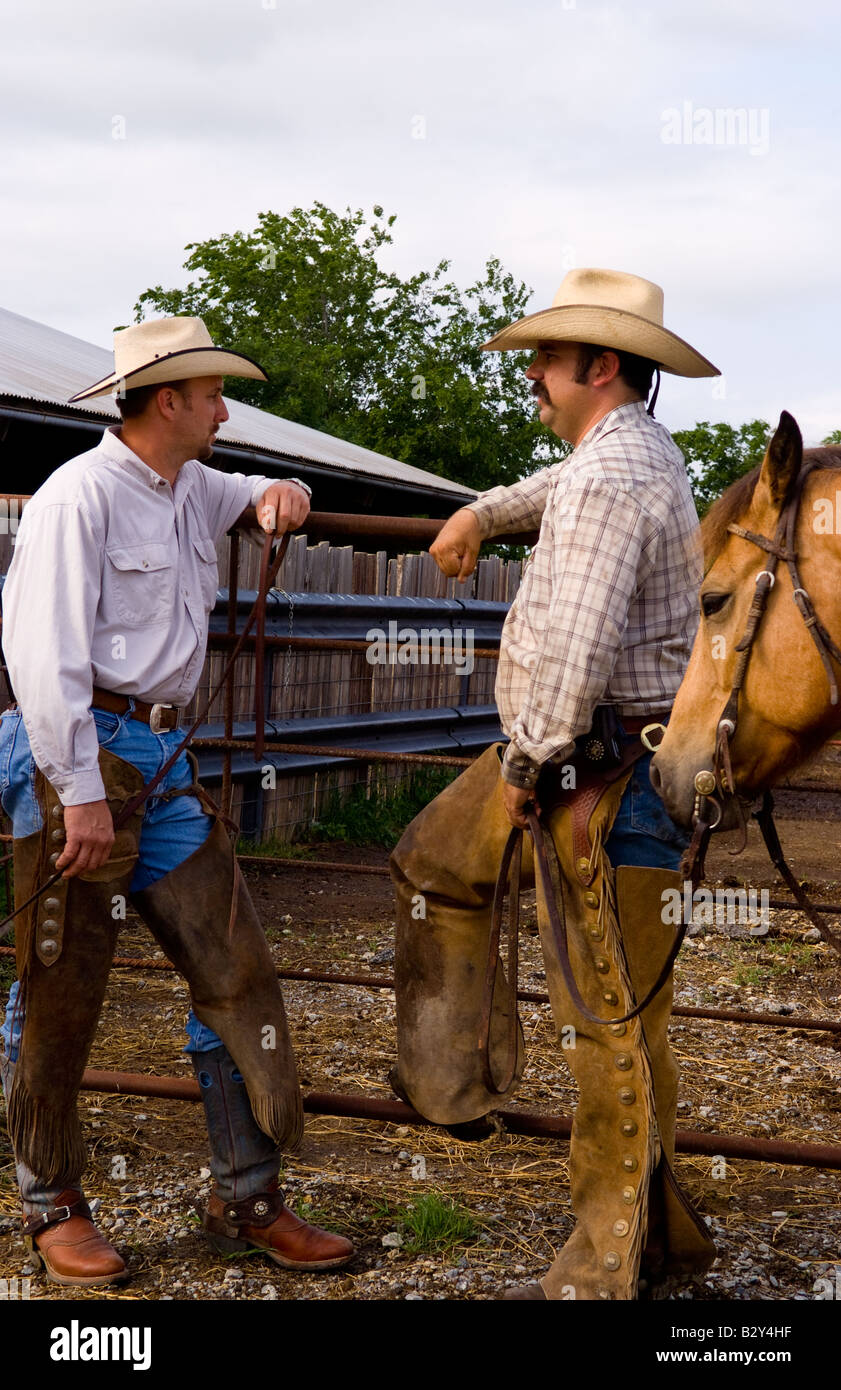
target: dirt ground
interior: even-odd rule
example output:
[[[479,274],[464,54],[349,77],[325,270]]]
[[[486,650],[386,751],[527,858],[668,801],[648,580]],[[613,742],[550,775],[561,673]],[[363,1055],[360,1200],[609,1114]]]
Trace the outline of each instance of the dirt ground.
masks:
[[[201,1106],[173,1101],[84,1093],[80,1105],[89,1147],[88,1196],[100,1199],[98,1222],[131,1264],[132,1281],[122,1289],[91,1291],[81,1297],[120,1299],[496,1299],[506,1286],[542,1274],[571,1230],[566,1143],[498,1133],[482,1143],[462,1144],[442,1130],[308,1115],[304,1144],[285,1164],[287,1198],[300,1212],[351,1237],[359,1250],[351,1268],[336,1275],[285,1274],[260,1254],[223,1259],[206,1248],[192,1205],[210,1189]],[[798,1028],[798,1018],[841,1018],[841,961],[828,946],[803,943],[807,923],[799,914],[778,910],[768,937],[731,940],[721,928],[701,929],[686,942],[676,967],[677,1004],[787,1014],[790,1029],[675,1018],[671,1036],[681,1067],[679,1128],[822,1143],[841,1143],[841,1034]],[[676,1171],[709,1224],[721,1253],[712,1271],[694,1284],[644,1291],[647,1298],[814,1300],[841,1266],[841,1174],[833,1170],[679,1155]],[[307,869],[301,865],[245,869],[278,966],[390,977],[393,953],[393,897],[387,876]],[[387,988],[298,982],[283,985],[304,1091],[340,1091],[392,1098],[386,1077],[395,1055],[394,996]],[[163,970],[115,968],[90,1066],[192,1077],[190,1062],[182,1053],[187,996],[181,978]],[[822,896],[841,900],[841,797],[785,790],[779,795],[781,836],[795,871]],[[547,1004],[521,1006],[530,1060],[516,1103],[526,1110],[570,1114],[576,1093],[556,1041]],[[471,1213],[476,1227],[468,1241],[447,1251],[413,1251],[398,1210],[429,1191],[454,1199]],[[16,1233],[16,1195],[8,1141],[0,1138],[0,1276],[27,1279],[30,1298],[79,1298],[79,1292],[47,1284]],[[709,856],[709,881],[748,880],[773,888],[775,880],[754,827],[747,855],[730,861],[723,843]],[[384,866],[385,851],[328,844],[307,847],[311,859]],[[545,989],[538,938],[525,930],[520,988]],[[155,956],[153,944],[138,919],[127,923],[117,950],[123,955]],[[797,782],[841,783],[836,749]]]

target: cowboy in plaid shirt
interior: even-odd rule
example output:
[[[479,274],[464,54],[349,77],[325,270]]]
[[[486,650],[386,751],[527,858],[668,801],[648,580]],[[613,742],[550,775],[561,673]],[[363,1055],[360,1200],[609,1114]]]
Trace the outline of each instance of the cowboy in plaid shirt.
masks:
[[[567,275],[552,307],[510,325],[484,346],[489,350],[533,348],[537,353],[527,371],[543,424],[574,446],[571,456],[509,487],[493,488],[448,520],[430,551],[445,574],[464,580],[473,571],[483,539],[539,527],[540,534],[502,633],[495,697],[509,744],[490,749],[410,824],[391,858],[398,903],[396,964],[399,1060],[391,1082],[420,1111],[465,1139],[491,1132],[474,1123],[501,1101],[485,1086],[478,1045],[492,896],[502,851],[512,826],[526,827],[525,806],[549,797],[553,774],[575,755],[575,739],[589,731],[597,705],[609,704],[618,715],[625,749],[644,724],[666,718],[685,670],[694,637],[701,559],[696,512],[681,453],[644,404],[656,369],[688,376],[717,375],[711,363],[662,326],[662,292],[648,281],[616,272],[577,270]],[[545,816],[562,864],[569,949],[579,992],[606,1027],[589,1025],[566,989],[541,901],[537,905],[555,1025],[574,1029],[576,1046],[564,1054],[578,1082],[580,1098],[571,1145],[571,1193],[578,1226],[541,1282],[507,1290],[508,1299],[635,1298],[640,1277],[707,1267],[715,1251],[673,1176],[676,1069],[666,1037],[672,982],[635,1019],[611,1025],[651,986],[644,971],[664,961],[672,934],[659,909],[666,886],[673,887],[685,837],[667,816],[648,779],[650,754],[638,757],[605,790],[584,824],[589,855],[573,858],[574,791],[563,811],[555,797]],[[508,1022],[499,966],[491,1019],[489,1057],[503,1056]],[[522,879],[534,871],[526,843]],[[512,1092],[525,1062],[522,1045]]]

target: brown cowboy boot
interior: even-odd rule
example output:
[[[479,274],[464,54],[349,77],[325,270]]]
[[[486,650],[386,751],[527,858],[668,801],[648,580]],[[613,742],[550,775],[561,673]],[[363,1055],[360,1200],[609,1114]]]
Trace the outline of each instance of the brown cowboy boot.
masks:
[[[267,1255],[281,1267],[292,1270],[311,1271],[338,1269],[348,1264],[355,1254],[353,1245],[345,1238],[309,1224],[297,1216],[285,1206],[282,1193],[274,1185],[264,1192],[236,1202],[225,1202],[215,1193],[211,1194],[203,1220],[211,1244],[222,1253],[257,1250]]]
[[[306,1223],[285,1206],[277,1181],[280,1153],[274,1142],[265,1135],[254,1119],[243,1079],[224,1045],[191,1055],[203,1101],[211,1147],[211,1170],[215,1186],[201,1219],[212,1245],[222,1253],[258,1249],[286,1269],[325,1270],[345,1266],[355,1253],[350,1241]]]
[[[129,1275],[124,1261],[95,1227],[87,1203],[78,1189],[67,1188],[56,1196],[53,1206],[36,1208],[30,1203],[25,1204],[32,1213],[23,1217],[22,1229],[27,1247],[38,1256],[50,1281],[63,1286],[76,1287],[93,1287],[125,1282]]]
[[[23,1202],[22,1228],[27,1248],[38,1257],[50,1281],[67,1286],[97,1286],[122,1282],[129,1277],[124,1261],[96,1229],[81,1191],[75,1187],[52,1188],[35,1177],[23,1163],[17,1162],[16,1174]],[[0,1078],[7,1102],[14,1075],[15,1063],[4,1054],[0,1059]]]

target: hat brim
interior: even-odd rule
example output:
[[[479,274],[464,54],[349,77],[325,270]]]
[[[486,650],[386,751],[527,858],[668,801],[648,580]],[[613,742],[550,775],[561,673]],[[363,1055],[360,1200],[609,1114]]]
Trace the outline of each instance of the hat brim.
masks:
[[[653,361],[666,372],[687,377],[711,377],[720,375],[720,370],[678,336],[645,318],[622,310],[589,305],[562,305],[529,315],[507,326],[481,346],[484,351],[537,349],[540,344],[550,341],[577,341],[605,346],[635,354]]]
[[[208,376],[234,376],[266,381],[268,377],[258,363],[244,355],[220,348],[194,348],[168,354],[123,376],[114,373],[70,397],[69,404],[108,394],[116,389],[123,391],[167,381],[189,379]]]

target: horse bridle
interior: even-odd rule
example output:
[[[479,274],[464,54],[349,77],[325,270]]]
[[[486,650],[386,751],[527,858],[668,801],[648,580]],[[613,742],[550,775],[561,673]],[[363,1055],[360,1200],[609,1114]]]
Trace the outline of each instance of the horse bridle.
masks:
[[[805,482],[817,465],[809,464],[800,470],[793,492],[782,508],[773,540],[731,522],[726,529],[768,553],[766,567],[758,573],[744,633],[736,648],[738,658],[730,694],[717,724],[713,767],[696,773],[692,839],[680,866],[685,878],[696,884],[704,877],[704,858],[710,835],[724,816],[721,798],[730,798],[738,810],[743,837],[741,844],[730,853],[739,854],[746,843],[746,825],[742,803],[737,794],[732,769],[730,748],[738,723],[738,705],[753,647],[781,559],[786,563],[793,584],[793,598],[818,651],[829,682],[831,705],[837,705],[840,691],[831,659],[841,663],[841,652],[819,618],[799,573],[795,544],[797,520]],[[785,861],[773,817],[773,798],[769,791],[764,792],[761,808],[753,812],[772,860],[800,906],[830,945],[841,953],[841,941],[822,921]]]

